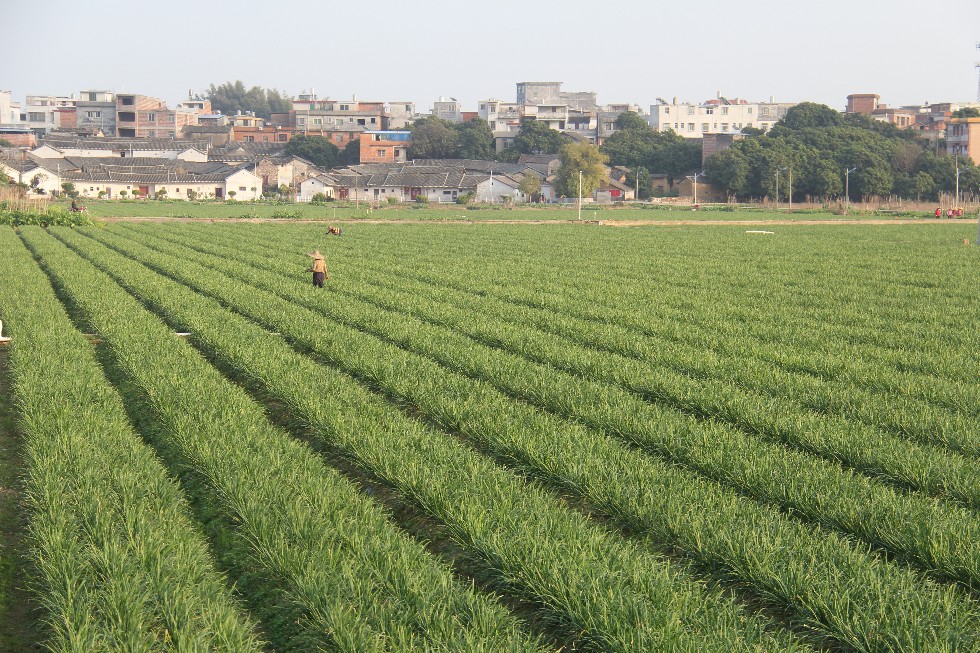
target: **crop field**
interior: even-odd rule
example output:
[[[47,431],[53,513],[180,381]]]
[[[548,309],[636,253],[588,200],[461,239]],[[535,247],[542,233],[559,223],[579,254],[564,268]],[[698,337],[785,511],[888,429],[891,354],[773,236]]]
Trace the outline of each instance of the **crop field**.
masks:
[[[327,236],[325,224],[119,222],[97,227],[0,228],[0,319],[11,342],[0,349],[0,509],[17,523],[0,533],[0,637],[52,651],[753,651],[980,652],[980,256],[974,224],[780,225],[765,230],[729,225],[616,228],[594,224],[344,224],[343,237]],[[311,285],[306,251],[324,252],[330,275],[323,290]]]

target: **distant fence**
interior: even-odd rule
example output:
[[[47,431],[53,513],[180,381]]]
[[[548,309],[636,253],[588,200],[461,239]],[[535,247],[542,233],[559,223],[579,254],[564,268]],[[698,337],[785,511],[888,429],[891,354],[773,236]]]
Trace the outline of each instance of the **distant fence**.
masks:
[[[0,200],[8,209],[13,210],[46,212],[48,208],[50,200],[50,195],[39,195],[27,193],[22,189],[11,186],[6,186],[0,185]]]

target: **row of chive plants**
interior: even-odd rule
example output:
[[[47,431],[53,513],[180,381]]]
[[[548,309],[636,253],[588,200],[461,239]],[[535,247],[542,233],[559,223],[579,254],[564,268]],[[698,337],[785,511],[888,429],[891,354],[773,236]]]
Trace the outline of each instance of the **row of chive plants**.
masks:
[[[963,453],[976,454],[980,448],[974,411],[958,411],[942,406],[935,406],[922,399],[875,394],[860,388],[842,387],[827,380],[781,371],[752,359],[714,356],[710,359],[700,347],[662,339],[642,338],[625,328],[614,325],[595,325],[558,313],[509,303],[477,293],[467,294],[450,287],[411,279],[411,269],[399,266],[398,261],[381,260],[375,251],[370,262],[348,265],[344,272],[344,284],[336,287],[344,293],[352,280],[366,281],[368,289],[383,286],[434,297],[483,314],[491,314],[516,325],[528,325],[571,339],[579,344],[678,372],[658,387],[648,384],[642,391],[663,401],[733,422],[754,432],[781,434],[779,422],[794,421],[798,431],[814,428],[850,430],[854,427],[836,416],[928,443],[937,443]],[[715,395],[723,404],[713,406],[690,395],[701,393],[704,383],[724,384],[727,392]],[[787,401],[767,400],[767,396],[778,396],[829,418],[805,414],[800,422],[799,411],[787,410]],[[968,404],[979,391],[972,385],[968,392],[953,399],[959,405]],[[762,413],[777,414],[776,418],[767,420]],[[281,256],[270,261],[282,267]],[[761,401],[765,407],[761,412],[757,407]],[[731,388],[733,380],[739,388]]]
[[[267,625],[267,634],[276,650],[390,651],[427,649],[463,651],[541,651],[512,614],[488,597],[460,584],[446,566],[433,558],[419,543],[391,524],[377,502],[361,495],[352,483],[326,465],[320,456],[269,423],[262,408],[214,368],[103,273],[40,230],[23,229],[22,236],[57,284],[76,304],[104,340],[118,364],[148,403],[163,427],[153,436],[159,452],[181,476],[213,531],[212,540],[249,588],[252,609]],[[239,338],[238,348],[251,348],[251,341]]]
[[[643,364],[674,371],[674,380],[662,391],[646,388],[647,393],[682,407],[695,406],[714,417],[733,420],[763,433],[771,427],[744,420],[744,414],[759,415],[745,404],[744,396],[757,403],[773,396],[772,408],[785,417],[786,401],[822,415],[842,418],[926,443],[937,443],[963,453],[976,454],[980,449],[977,434],[977,418],[980,406],[970,405],[972,400],[980,401],[980,388],[963,384],[945,405],[936,405],[923,398],[871,392],[866,388],[781,369],[753,356],[722,356],[691,343],[663,338],[643,337],[623,326],[607,324],[598,325],[560,313],[507,302],[475,292],[464,292],[448,286],[411,278],[410,271],[401,267],[398,260],[382,260],[375,256],[369,261],[345,270],[344,285],[336,287],[342,292],[347,291],[351,281],[369,289],[386,289],[431,297],[433,301],[468,308],[472,313],[491,314],[509,324],[531,327],[596,351],[611,355],[614,360],[629,359],[628,365]],[[713,407],[690,401],[685,388],[711,382],[724,383],[732,392],[725,395],[726,406]]]
[[[731,308],[737,311],[752,311],[754,305],[776,299],[780,305],[814,314],[822,313],[823,323],[845,325],[850,337],[863,330],[873,340],[892,345],[896,334],[882,334],[877,322],[882,318],[907,317],[908,299],[923,307],[943,306],[942,320],[910,321],[900,325],[898,336],[905,332],[927,342],[937,336],[958,343],[973,336],[958,329],[958,315],[967,305],[963,300],[969,299],[969,286],[950,284],[950,276],[968,271],[970,253],[952,240],[929,251],[929,267],[922,266],[922,248],[886,249],[875,247],[877,271],[871,279],[865,270],[858,274],[842,268],[840,242],[826,236],[815,241],[812,237],[788,238],[794,248],[788,252],[775,246],[739,246],[732,238],[745,239],[739,232],[729,232],[723,241],[729,257],[717,257],[715,250],[679,257],[685,276],[660,274],[661,279],[651,276],[627,291],[634,295],[672,293],[681,306],[698,307],[683,301],[687,291],[698,289],[705,279],[730,270],[732,257],[754,257],[740,260],[743,274],[728,280],[727,286],[739,302]],[[548,280],[560,279],[562,284],[581,285],[585,291],[598,279],[635,280],[639,273],[660,271],[656,245],[653,251],[644,251],[642,257],[629,258],[629,252],[595,265],[593,259],[572,253],[576,275],[551,275]],[[765,283],[768,278],[778,278],[788,270],[793,277],[793,284]],[[871,299],[870,305],[863,303],[841,303],[841,296]],[[818,284],[828,270],[835,270],[834,284]],[[819,245],[828,242],[837,247],[833,259]],[[678,257],[672,253],[664,262],[673,265]],[[638,237],[630,234],[628,243],[635,248]],[[625,238],[612,241],[627,250]],[[805,252],[796,251],[800,244],[808,246]],[[523,258],[528,254],[519,252],[509,254]],[[601,300],[609,297],[608,293],[597,297]],[[785,265],[784,260],[792,261],[792,267]]]
[[[491,580],[503,592],[542,611],[541,619],[577,636],[588,650],[805,650],[809,649],[786,632],[770,632],[772,623],[751,615],[715,590],[708,590],[656,553],[647,552],[588,521],[546,492],[526,482],[461,443],[410,418],[348,376],[298,354],[280,338],[185,288],[68,231],[56,235],[109,271],[138,296],[173,321],[195,330],[195,342],[290,408],[332,447],[338,447],[443,526],[459,548],[487,569]],[[462,412],[468,411],[465,384],[449,400]],[[944,607],[962,610],[953,596]],[[152,252],[146,251],[144,261],[151,262]],[[366,349],[356,356],[375,356]],[[101,239],[114,237],[94,232]]]
[[[573,249],[567,253],[581,274],[571,275],[555,275],[543,277],[549,280],[560,278],[562,283],[583,284],[587,287],[589,283],[597,278],[592,272],[600,272],[599,278],[616,282],[620,280],[626,281],[635,280],[638,274],[651,267],[651,256],[655,261],[658,253],[656,250],[644,252],[644,257],[637,260],[629,259],[628,254],[611,260],[603,260],[600,267],[590,271],[591,262],[588,257],[580,257],[578,252]],[[738,279],[732,279],[730,283],[733,290],[737,291],[740,298],[745,300],[762,299],[775,295],[779,297],[781,303],[791,305],[795,302],[800,303],[812,311],[816,309],[822,296],[813,293],[828,293],[827,289],[819,288],[806,288],[808,295],[802,295],[794,285],[792,291],[788,291],[785,286],[759,284],[754,262],[746,261],[745,281],[740,283]],[[699,253],[697,257],[687,257],[675,254],[668,260],[672,264],[680,263],[685,272],[693,268],[694,263],[698,264],[697,277],[671,277],[662,290],[676,294],[681,301],[671,304],[680,306],[691,305],[683,301],[685,290],[689,287],[696,287],[704,279],[715,273],[719,267],[729,265],[729,260],[716,258],[711,251]],[[839,320],[844,316],[848,317],[847,325],[849,333],[852,337],[855,329],[854,320],[869,320],[873,315],[866,310],[856,311],[835,301],[837,295],[832,295],[823,301],[830,304],[830,311],[826,317]],[[494,251],[493,262],[503,264],[505,268],[509,259],[520,260],[533,256],[533,252],[511,249],[501,258]],[[655,288],[657,296],[661,295],[661,290],[656,285],[665,283],[663,279],[652,277],[643,279],[645,283],[631,289],[631,292],[641,292]],[[845,280],[838,275],[839,283],[834,285],[833,291],[845,293],[857,292],[861,287],[848,288]],[[819,277],[819,268],[814,268],[795,271]],[[778,267],[770,264],[764,268],[767,275],[781,272]],[[564,250],[565,240],[554,241],[549,239],[549,243],[553,243]],[[879,331],[871,329],[868,334],[876,338],[882,337]],[[881,309],[881,303],[889,301],[887,296],[879,299],[875,307]],[[441,247],[440,252],[456,254],[457,252]],[[925,328],[915,323],[910,323],[909,328]],[[418,244],[431,244],[431,239],[421,240]],[[948,334],[955,337],[959,334],[953,328]],[[867,279],[856,280],[866,286]],[[741,310],[750,309],[750,306],[739,306]],[[458,249],[472,246],[465,243]],[[930,300],[942,298],[931,295]],[[903,290],[908,291],[908,287],[899,285]],[[640,237],[631,234],[631,239]],[[616,242],[617,249],[622,243]],[[412,242],[409,234],[407,242]],[[591,237],[588,242],[594,244]],[[479,250],[479,244],[474,246]]]
[[[527,283],[504,283],[500,290],[507,292],[532,290],[531,299],[538,302],[541,296],[569,303],[583,303],[600,316],[615,308],[637,318],[637,322],[662,319],[664,315],[677,315],[686,329],[711,340],[720,332],[750,342],[753,338],[787,347],[807,346],[822,349],[830,343],[869,358],[884,353],[888,362],[914,367],[916,357],[933,355],[939,360],[932,368],[957,373],[962,364],[948,346],[969,337],[975,343],[977,337],[958,328],[971,305],[962,295],[956,302],[933,296],[909,301],[907,289],[888,284],[886,279],[857,278],[864,289],[848,289],[841,279],[840,262],[832,256],[804,271],[806,258],[794,252],[779,259],[761,251],[744,251],[714,258],[707,252],[688,261],[664,253],[660,259],[655,249],[648,261],[626,258],[625,274],[610,274],[605,257],[587,256],[574,259],[577,268],[571,272],[558,261],[549,260],[555,272],[526,279]],[[948,249],[930,252],[930,264],[944,263],[947,276],[955,283],[963,280],[962,268],[970,252]],[[889,293],[900,296],[902,305],[894,320],[878,316],[876,308]],[[819,297],[829,293],[834,301],[827,310],[818,311],[813,306]],[[755,298],[741,287],[747,285],[760,287],[766,294]],[[904,251],[893,256],[910,268],[913,264]],[[516,275],[503,264],[500,279],[511,280]],[[853,323],[859,318],[874,320],[870,326],[860,327]],[[818,249],[806,255],[811,259],[827,252]],[[902,338],[902,331],[916,331],[915,338]],[[550,289],[576,289],[546,296]],[[908,312],[921,312],[919,319],[908,319]],[[488,242],[480,250],[493,252],[493,244]],[[711,312],[703,311],[703,300],[710,302]],[[820,239],[800,238],[806,246]],[[877,253],[884,267],[889,256]],[[516,274],[520,273],[523,262],[517,259]],[[684,283],[688,274],[694,274],[692,283]],[[793,294],[802,305],[793,306]],[[740,259],[749,255],[762,261]],[[655,268],[660,265],[666,268],[666,274]],[[972,380],[963,369],[963,380]],[[604,245],[620,245],[619,240]]]
[[[43,609],[47,633],[39,636],[48,651],[263,651],[253,624],[236,603],[227,580],[216,570],[205,540],[195,525],[180,490],[148,446],[133,431],[120,398],[104,376],[90,342],[75,329],[41,269],[11,229],[0,229],[0,257],[5,263],[5,281],[0,286],[0,313],[12,338],[10,367],[21,430],[25,436],[26,490],[31,548],[30,563],[38,573],[33,588]]]
[[[788,443],[893,482],[939,496],[949,495],[972,507],[980,507],[980,478],[972,460],[942,449],[908,442],[858,423],[806,412],[786,401],[779,402],[740,391],[723,380],[694,380],[652,364],[587,349],[525,326],[485,319],[494,312],[480,310],[477,298],[465,304],[423,301],[426,293],[418,288],[406,293],[391,293],[379,287],[376,275],[368,275],[361,284],[345,282],[340,292],[396,312],[405,312],[434,324],[450,326],[491,347],[497,347],[568,372],[599,381],[577,383],[578,394],[597,397],[606,408],[598,414],[586,405],[572,402],[563,388],[568,381],[555,385],[553,376],[542,377],[531,368],[504,377],[502,389],[513,394],[540,385],[534,400],[545,406],[569,406],[588,409],[586,413],[572,412],[573,417],[621,433],[634,421],[649,425],[662,421],[671,408],[724,419],[750,434],[761,434],[779,442]],[[459,368],[460,363],[451,359],[453,349],[442,343],[420,352]],[[739,438],[754,459],[761,451],[780,452],[782,448],[757,444],[752,438]],[[199,246],[225,258],[247,250],[240,242],[234,249],[204,244]],[[975,453],[975,427],[969,422],[960,447]],[[668,408],[647,405],[645,398],[668,402]],[[803,468],[813,463],[811,457],[795,456]],[[267,269],[284,273],[284,264],[272,262]],[[779,482],[773,477],[775,488],[766,495],[780,497]],[[483,373],[478,366],[463,370],[479,378]],[[522,360],[511,357],[510,364],[522,368]],[[413,333],[418,327],[407,323],[405,333]],[[718,432],[731,432],[720,425],[710,424]],[[820,483],[814,494],[822,496],[824,483]],[[358,326],[372,331],[372,324],[361,322]],[[836,467],[829,465],[827,474],[836,475]],[[341,309],[349,309],[352,302],[342,302]],[[688,430],[701,427],[689,422]],[[669,356],[672,349],[663,349],[662,354]],[[459,309],[462,304],[477,312]],[[645,433],[654,429],[640,426]]]
[[[775,288],[799,285],[798,279],[792,277],[782,284],[777,273],[795,274],[795,267],[789,265],[748,277],[772,292],[764,306],[755,307],[733,288],[736,279],[749,273],[731,266],[739,261],[728,255],[724,265],[715,272],[698,270],[699,280],[723,279],[717,288],[733,298],[710,296],[710,312],[694,300],[705,292],[703,285],[681,294],[675,287],[683,284],[676,273],[664,274],[648,271],[649,263],[628,266],[625,276],[610,274],[605,257],[589,271],[590,257],[577,258],[568,256],[556,245],[561,257],[570,258],[585,269],[570,271],[554,265],[552,274],[544,270],[530,278],[522,276],[527,260],[517,256],[516,267],[508,266],[507,256],[493,257],[484,253],[483,282],[492,288],[492,292],[536,305],[557,304],[566,312],[571,309],[595,320],[622,322],[642,333],[672,314],[684,322],[678,336],[697,337],[709,343],[720,337],[730,338],[735,342],[762,342],[772,356],[785,359],[787,349],[843,351],[841,356],[827,356],[827,363],[838,365],[857,353],[863,358],[883,356],[888,364],[913,371],[920,366],[930,373],[939,372],[967,382],[976,377],[945,344],[963,336],[963,330],[954,328],[937,333],[931,326],[923,338],[904,343],[895,329],[882,329],[880,325],[867,329],[867,333],[889,346],[862,341],[853,325],[833,325],[834,317],[847,309],[847,304],[839,301],[836,310],[815,315],[811,312],[801,315],[787,309],[784,300],[775,300]],[[831,270],[812,278],[826,280],[828,287],[837,292],[838,272]],[[643,289],[651,289],[646,295],[626,306],[624,302]],[[898,328],[926,324],[927,320],[905,320]],[[479,250],[499,254],[489,239]],[[433,255],[439,260],[452,259],[441,248]],[[727,301],[734,312],[720,319]],[[410,236],[400,240],[405,248],[413,246]],[[685,275],[697,259],[682,267]],[[546,256],[539,267],[547,267],[549,260]],[[574,292],[561,292],[570,286],[577,288]],[[417,243],[422,250],[432,243]],[[939,351],[931,351],[939,343],[943,343]],[[944,312],[956,307],[944,305]],[[573,284],[586,284],[582,290]],[[678,262],[671,257],[671,268]],[[960,301],[961,308],[970,304]]]
[[[92,231],[88,234],[222,301],[284,335],[479,444],[506,461],[573,492],[602,511],[637,530],[655,547],[676,550],[713,577],[733,580],[753,598],[767,600],[820,635],[857,650],[943,650],[943,642],[956,641],[963,646],[974,646],[975,603],[955,587],[936,584],[902,564],[886,563],[833,532],[822,532],[679,468],[623,446],[620,439],[535,410],[487,386],[322,316],[337,313],[327,293],[295,288],[297,281],[283,278],[281,294],[296,293],[291,302],[257,288],[272,275],[253,270],[253,278],[230,276],[192,263],[193,252],[170,244],[169,256],[108,233]],[[216,257],[210,262],[225,272],[236,268],[235,262]],[[404,318],[390,315],[388,325],[396,330]],[[293,303],[317,302],[316,312]],[[706,440],[700,447],[710,449],[718,443]],[[415,336],[419,342],[426,340],[424,329]],[[892,507],[878,506],[888,514]]]
[[[768,344],[738,333],[721,341],[718,327],[712,330],[711,341],[691,337],[690,321],[667,323],[663,314],[657,315],[657,329],[637,320],[632,312],[624,316],[625,325],[607,317],[600,321],[577,317],[566,307],[558,310],[538,308],[540,295],[534,294],[534,301],[507,302],[539,313],[543,318],[543,328],[547,328],[549,314],[561,316],[579,323],[581,332],[601,348],[617,341],[605,337],[608,332],[619,333],[628,342],[639,334],[654,341],[686,346],[695,358],[709,350],[739,365],[743,360],[755,361],[770,368],[775,363],[792,375],[769,387],[783,389],[783,380],[796,378],[808,389],[818,384],[834,393],[832,405],[836,406],[854,393],[888,398],[900,406],[912,402],[913,406],[906,406],[885,426],[912,433],[930,423],[930,416],[922,416],[919,411],[924,402],[935,402],[938,408],[980,414],[980,391],[971,377],[969,382],[905,372],[889,373],[887,366],[866,364],[853,355],[843,365],[841,357],[830,357],[811,347],[795,353],[782,346],[775,350],[775,355],[766,353]],[[392,257],[411,260],[416,265],[399,267],[397,261],[392,272],[400,277],[415,278],[421,283],[503,299],[498,281],[487,281],[486,269],[463,282],[458,281],[460,265],[456,265],[448,278],[435,276],[432,264],[396,252]],[[879,420],[880,413],[852,400],[849,404],[855,412],[869,420]],[[815,410],[826,410],[828,405],[826,397],[809,400]],[[844,349],[848,343],[825,343],[825,347]],[[392,243],[387,243],[378,249],[391,249]],[[398,237],[397,244],[403,245],[403,239]],[[704,313],[715,313],[714,307]]]
[[[303,303],[336,314],[341,311],[342,319],[476,378],[488,380],[507,392],[614,434],[627,434],[632,440],[762,499],[791,509],[819,523],[859,535],[870,542],[914,560],[944,576],[975,586],[980,579],[980,568],[973,563],[973,542],[980,533],[980,522],[972,512],[899,493],[861,477],[843,476],[838,466],[758,441],[716,424],[698,424],[688,420],[674,422],[668,435],[661,426],[672,419],[669,411],[646,405],[641,399],[606,384],[586,382],[527,363],[527,359],[503,355],[475,346],[473,356],[464,359],[459,355],[473,343],[466,338],[404,316],[398,332],[391,330],[389,317],[366,306],[357,319],[354,301],[342,301],[340,309],[325,308],[303,298]],[[657,371],[634,371],[618,362],[576,351],[566,343],[552,342],[515,327],[504,328],[485,318],[473,317],[448,304],[429,311],[435,320],[451,321],[485,337],[478,337],[533,357],[578,362],[592,370],[604,370],[622,385],[639,384]],[[925,478],[919,485],[945,483],[972,505],[980,505],[978,472],[966,461],[959,461],[958,472],[937,480],[929,477],[932,470],[955,465],[949,453],[911,448],[890,442],[892,477],[908,481]],[[402,295],[387,307],[395,311],[426,312],[417,296]],[[862,440],[852,431],[851,451],[875,453],[878,442]],[[208,262],[208,258],[181,250],[182,257]],[[277,281],[257,284],[273,291],[283,287]],[[705,440],[727,444],[723,447],[705,450]],[[494,364],[505,367],[508,373],[492,376]],[[420,345],[419,334],[431,335],[430,344]],[[826,488],[841,485],[831,496]],[[601,409],[588,404],[590,396]]]

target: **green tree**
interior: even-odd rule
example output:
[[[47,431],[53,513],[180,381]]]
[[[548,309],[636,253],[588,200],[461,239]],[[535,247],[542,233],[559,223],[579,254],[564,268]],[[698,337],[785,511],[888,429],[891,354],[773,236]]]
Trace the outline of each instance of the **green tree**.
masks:
[[[567,197],[589,197],[601,186],[606,177],[604,165],[609,158],[601,152],[598,147],[584,141],[565,145],[561,150],[559,156],[559,166],[556,176],[556,192],[560,195]],[[579,186],[581,173],[581,190]]]
[[[717,153],[705,160],[704,171],[706,176],[714,186],[725,190],[727,194],[737,196],[747,194],[747,186],[749,165],[747,157],[740,149],[728,148]]]
[[[702,151],[701,141],[694,139],[686,139],[672,131],[660,132],[656,131],[640,116],[632,112],[624,112],[616,119],[617,131],[603,143],[602,150],[609,158],[610,164],[626,166],[632,169],[643,168],[652,172],[668,175],[668,183],[671,187],[675,180],[700,167]]]
[[[355,138],[347,143],[343,150],[341,150],[338,156],[338,165],[355,165],[360,163],[360,142],[359,138]]]
[[[274,89],[264,89],[258,86],[248,89],[240,79],[234,82],[227,82],[219,85],[211,84],[207,94],[213,108],[225,114],[233,114],[238,111],[245,112],[254,112],[257,117],[269,119],[272,113],[286,113],[292,108],[292,102],[289,95]]]
[[[810,102],[802,102],[789,109],[780,122],[784,126],[790,129],[797,130],[808,128],[823,128],[839,126],[842,122],[841,114],[828,106]]]
[[[525,172],[519,184],[518,188],[530,201],[535,201],[541,192],[542,186],[540,177],[536,174],[532,172]]]
[[[319,136],[297,135],[289,141],[284,149],[285,153],[303,158],[321,168],[329,168],[338,165],[339,149],[325,137]]]
[[[794,184],[802,195],[808,195],[821,198],[837,197],[843,194],[844,186],[839,167],[833,159],[813,156],[805,160],[798,173],[798,177],[794,178]]]
[[[444,159],[459,158],[459,131],[446,121],[434,116],[425,116],[420,118],[410,127],[412,143],[408,151],[408,156],[413,159]]]
[[[492,160],[494,156],[494,150],[493,133],[488,123],[481,118],[478,117],[458,125],[459,138],[458,157],[465,159]]]
[[[572,142],[571,137],[549,127],[546,123],[533,120],[525,120],[521,125],[520,129],[514,140],[513,146],[506,151],[509,159],[516,161],[521,154],[558,154],[563,146]]]
[[[980,117],[980,109],[973,107],[963,107],[952,113],[950,117],[957,118],[973,118]]]

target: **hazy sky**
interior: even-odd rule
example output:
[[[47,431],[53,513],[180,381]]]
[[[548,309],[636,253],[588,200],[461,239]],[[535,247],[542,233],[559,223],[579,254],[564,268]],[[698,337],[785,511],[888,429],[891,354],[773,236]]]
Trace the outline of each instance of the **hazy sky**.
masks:
[[[478,99],[514,100],[517,81],[563,81],[563,91],[597,91],[599,103],[634,102],[647,109],[659,97],[697,102],[722,95],[752,100],[817,101],[843,110],[848,93],[878,93],[889,106],[940,101],[976,101],[980,52],[980,0],[893,1],[849,0],[723,2],[719,0],[691,2],[565,0],[561,2],[503,0],[476,2],[442,0],[286,3],[171,0],[163,3],[47,0],[40,12],[9,0],[0,0],[5,63],[0,69],[0,90],[10,90],[19,102],[28,94],[69,94],[93,88],[147,94],[175,103],[214,84],[235,80],[297,94],[313,87],[321,98],[415,101],[420,112],[428,112],[438,96],[459,98],[467,110],[475,110]]]

